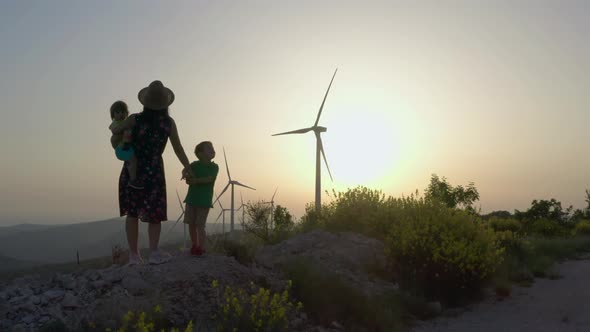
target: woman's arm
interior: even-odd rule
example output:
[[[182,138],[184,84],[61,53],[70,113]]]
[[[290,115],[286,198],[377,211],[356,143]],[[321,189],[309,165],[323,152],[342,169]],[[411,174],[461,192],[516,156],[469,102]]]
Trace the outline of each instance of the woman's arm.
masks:
[[[172,118],[170,118],[171,122],[170,140],[176,155],[179,160],[185,168],[185,170],[188,174],[192,174],[192,171],[190,169],[190,164],[188,159],[181,144],[175,122]]]
[[[124,120],[119,124],[114,126],[112,126],[109,128],[113,134],[121,134],[127,129],[133,128],[135,126],[136,120],[136,114],[132,114]]]

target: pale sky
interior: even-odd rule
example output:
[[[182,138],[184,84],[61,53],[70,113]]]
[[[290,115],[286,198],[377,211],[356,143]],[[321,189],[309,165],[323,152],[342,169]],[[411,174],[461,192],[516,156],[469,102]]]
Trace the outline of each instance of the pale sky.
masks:
[[[481,211],[527,209],[533,199],[557,198],[565,206],[584,207],[584,190],[590,187],[590,111],[590,2],[582,1],[93,1],[0,1],[0,95],[2,120],[0,124],[0,226],[17,222],[60,223],[100,220],[118,216],[117,185],[122,163],[116,159],[109,142],[109,105],[119,98],[127,102],[134,113],[140,109],[137,92],[157,78],[177,94],[170,111],[177,124],[181,140],[190,161],[195,144],[210,139],[219,153],[215,160],[222,169],[215,188],[219,192],[227,182],[222,150],[225,146],[233,178],[258,189],[242,191],[245,200],[269,199],[278,185],[276,200],[300,218],[305,204],[314,200],[315,140],[313,134],[271,137],[271,134],[312,126],[334,69],[339,68],[319,123],[329,129],[322,137],[334,183],[323,166],[323,189],[341,191],[361,184],[397,196],[425,189],[432,173],[447,177],[454,186],[474,182],[479,191]],[[179,180],[181,166],[169,145],[164,153],[170,219],[176,219],[180,212],[174,190],[184,195],[188,187]]]

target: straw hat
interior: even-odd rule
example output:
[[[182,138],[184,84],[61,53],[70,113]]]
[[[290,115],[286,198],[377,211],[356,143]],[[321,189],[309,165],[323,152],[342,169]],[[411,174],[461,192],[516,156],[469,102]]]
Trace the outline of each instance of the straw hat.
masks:
[[[173,103],[175,97],[173,92],[168,88],[163,85],[161,81],[155,79],[149,86],[144,88],[140,90],[138,94],[138,98],[141,104],[150,109],[155,110],[161,110],[166,108]]]

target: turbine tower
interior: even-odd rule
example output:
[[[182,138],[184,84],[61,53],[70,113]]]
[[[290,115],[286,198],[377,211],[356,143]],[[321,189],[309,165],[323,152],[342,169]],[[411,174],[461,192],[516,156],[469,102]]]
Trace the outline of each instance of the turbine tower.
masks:
[[[332,182],[333,180],[326,158],[320,134],[327,131],[327,128],[322,126],[318,126],[319,120],[328,94],[337,71],[337,68],[333,75],[320,107],[316,120],[312,127],[275,134],[271,136],[275,136],[291,134],[303,134],[313,130],[316,137],[316,171],[315,194],[315,204],[316,212],[319,213],[321,208],[321,168],[320,153],[323,158]]]
[[[278,187],[277,187],[274,192],[270,201],[263,201],[262,203],[266,204],[270,204],[270,214],[269,212],[270,223],[271,229],[274,228],[273,219],[274,202],[274,198],[278,189]]]
[[[243,184],[235,180],[232,180],[229,170],[225,150],[223,147],[224,157],[225,163],[228,176],[228,183],[217,198],[213,204],[213,206],[226,191],[231,184],[231,203],[230,212],[231,210],[230,217],[230,238],[233,238],[234,230],[234,214],[235,210],[234,205],[234,185],[241,186],[250,189],[257,190],[253,188]]]
[[[215,221],[216,223],[222,216],[222,233],[224,237],[225,235],[225,213],[226,211],[230,211],[232,209],[227,208],[227,209],[223,207],[220,201],[218,201],[219,207],[220,205],[221,210],[220,214],[218,216]]]

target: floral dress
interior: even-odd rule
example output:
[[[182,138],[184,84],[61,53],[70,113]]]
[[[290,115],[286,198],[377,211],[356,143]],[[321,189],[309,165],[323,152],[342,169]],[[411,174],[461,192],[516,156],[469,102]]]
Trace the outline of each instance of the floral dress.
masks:
[[[128,187],[129,175],[126,161],[122,169],[119,180],[119,207],[121,216],[138,217],[142,222],[158,223],[167,219],[167,201],[165,176],[162,155],[168,140],[171,129],[171,119],[163,113],[150,121],[142,112],[136,116],[136,123],[133,129],[133,144],[137,160],[137,178],[144,186],[144,190],[139,190]]]

